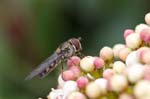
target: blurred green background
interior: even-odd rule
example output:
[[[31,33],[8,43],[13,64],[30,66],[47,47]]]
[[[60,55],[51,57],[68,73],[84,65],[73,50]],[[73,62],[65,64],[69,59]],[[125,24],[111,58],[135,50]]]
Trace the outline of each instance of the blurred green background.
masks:
[[[98,55],[100,48],[107,45],[111,47],[117,43],[124,43],[123,36],[123,31],[127,28],[132,28],[134,29],[137,24],[144,22],[144,15],[150,11],[150,0],[0,0],[0,99],[36,99],[39,97],[45,98],[48,93],[52,87],[56,87],[57,83],[57,77],[60,71],[59,67],[52,72],[51,72],[49,76],[43,79],[39,79],[35,78],[30,81],[24,81],[24,78],[43,60],[51,54],[52,54],[59,44],[67,40],[72,37],[82,37],[82,42],[83,50],[82,52],[86,55]]]

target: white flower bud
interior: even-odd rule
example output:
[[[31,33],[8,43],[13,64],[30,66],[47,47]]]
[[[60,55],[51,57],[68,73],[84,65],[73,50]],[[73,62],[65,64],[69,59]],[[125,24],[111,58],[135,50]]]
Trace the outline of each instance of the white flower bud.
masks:
[[[125,42],[126,40],[126,44],[129,48],[134,49],[138,48],[142,43],[142,41],[140,37],[140,34],[136,33],[134,33],[130,34],[130,35],[126,37]]]
[[[64,94],[63,95],[63,90],[61,89],[55,89],[57,90],[53,89],[52,90],[47,97],[49,99],[62,99]]]
[[[79,92],[72,92],[68,97],[67,99],[87,99],[85,95]]]
[[[94,70],[94,64],[93,63],[95,58],[91,56],[87,56],[85,57],[80,61],[80,65],[81,69],[82,69],[86,72],[90,72]]]
[[[90,98],[95,99],[97,99],[101,94],[101,92],[99,86],[94,82],[92,82],[88,84],[85,91],[87,96]]]
[[[147,13],[145,16],[145,21],[149,26],[150,24],[150,13]]]
[[[141,80],[143,81],[140,81],[135,85],[134,90],[134,94],[136,98],[137,99],[150,99],[150,81],[145,80]]]
[[[79,90],[77,86],[77,83],[74,81],[66,81],[63,87],[64,95],[64,97],[66,97],[71,93],[75,91],[78,91]]]
[[[124,69],[125,71],[126,66],[123,62],[119,61],[115,61],[117,62],[114,62],[113,67],[114,72],[119,74],[123,73]]]
[[[128,67],[127,71],[127,75],[128,79],[131,83],[135,83],[141,79],[143,77],[144,73],[144,71],[143,73],[144,69],[143,66],[136,64],[131,67]]]
[[[104,47],[100,50],[99,56],[105,61],[113,59],[114,56],[112,48],[106,46]]]
[[[107,80],[103,78],[98,78],[100,79],[96,79],[95,82],[99,87],[100,89],[101,94],[104,94],[102,95],[106,94],[107,90],[107,86],[108,82]]]
[[[62,74],[60,74],[58,78],[58,84],[61,86],[63,86],[65,82],[62,78]]]
[[[126,60],[126,64],[127,66],[131,66],[135,64],[140,64],[139,60],[138,62],[138,57],[136,55],[137,51],[135,51],[131,52],[127,57]]]
[[[111,87],[112,90],[116,92],[120,92],[124,90],[126,87],[127,89],[128,82],[125,76],[121,75],[114,75],[111,79],[110,83]]]

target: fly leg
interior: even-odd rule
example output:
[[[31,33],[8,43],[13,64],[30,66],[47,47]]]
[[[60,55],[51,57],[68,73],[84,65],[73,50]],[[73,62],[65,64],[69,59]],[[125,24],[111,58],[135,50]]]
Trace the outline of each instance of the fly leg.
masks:
[[[61,66],[61,74],[63,81],[64,79],[63,73],[64,71],[64,61],[62,61]]]
[[[80,52],[79,51],[76,55],[80,57],[81,58],[85,57],[85,55]]]
[[[67,59],[62,60],[61,65],[61,76],[63,80],[65,80],[63,75],[64,69],[64,63],[66,63],[66,61],[70,58],[65,58]]]

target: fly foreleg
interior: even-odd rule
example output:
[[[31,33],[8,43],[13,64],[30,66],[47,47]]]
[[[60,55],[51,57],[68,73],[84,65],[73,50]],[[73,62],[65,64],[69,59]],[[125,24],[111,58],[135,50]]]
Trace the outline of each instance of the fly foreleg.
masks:
[[[83,53],[79,52],[75,54],[81,58],[85,57],[85,55]]]

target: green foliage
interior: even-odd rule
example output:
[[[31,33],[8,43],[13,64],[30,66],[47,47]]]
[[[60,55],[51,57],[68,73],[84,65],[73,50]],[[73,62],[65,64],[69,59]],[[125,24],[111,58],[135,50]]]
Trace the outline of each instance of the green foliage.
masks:
[[[46,96],[52,87],[56,87],[57,78],[59,70],[54,71],[47,77],[43,79],[34,79],[30,81],[24,81],[25,76],[43,60],[51,54],[57,47],[60,43],[72,37],[77,37],[81,36],[83,40],[82,42],[83,48],[83,52],[86,56],[87,54],[94,55],[98,55],[100,48],[105,45],[111,46],[119,42],[124,42],[121,37],[125,28],[131,28],[141,21],[143,17],[147,12],[149,6],[148,1],[138,0],[132,0],[134,1],[127,0],[125,1],[113,0],[112,1],[106,0],[52,0],[17,0],[19,1],[8,2],[4,2],[0,5],[4,5],[5,10],[8,6],[9,10],[6,11],[0,7],[0,13],[1,9],[5,17],[0,18],[0,20],[4,20],[0,31],[4,31],[0,33],[0,97],[2,99],[36,99],[39,97]],[[17,36],[15,33],[18,31],[13,32],[9,30],[9,26],[14,18],[14,16],[22,16],[25,23],[26,30],[21,22],[17,27],[22,26],[24,32],[18,32]],[[18,41],[12,42],[12,39],[16,39],[19,34],[20,33],[22,38],[18,37]],[[13,8],[14,4],[16,8]]]

